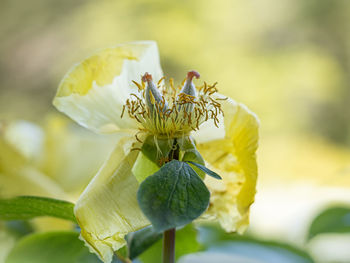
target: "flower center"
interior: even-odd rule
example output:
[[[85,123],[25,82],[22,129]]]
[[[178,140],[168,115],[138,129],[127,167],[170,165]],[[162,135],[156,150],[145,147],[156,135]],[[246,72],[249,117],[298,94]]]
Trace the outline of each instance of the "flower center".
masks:
[[[164,84],[165,77],[160,79],[156,86],[151,75],[146,72],[141,79],[141,84],[135,81],[132,82],[138,87],[138,94],[131,93],[124,106],[121,117],[127,112],[128,116],[139,122],[142,126],[141,130],[158,136],[173,137],[180,137],[191,132],[193,130],[198,130],[200,125],[205,121],[212,120],[217,127],[219,122],[219,115],[223,113],[219,101],[227,98],[218,98],[216,84],[210,85],[206,83],[200,86],[195,86],[192,80],[200,77],[199,73],[195,71],[190,71],[181,86],[175,87],[173,79],[170,77],[168,86]]]

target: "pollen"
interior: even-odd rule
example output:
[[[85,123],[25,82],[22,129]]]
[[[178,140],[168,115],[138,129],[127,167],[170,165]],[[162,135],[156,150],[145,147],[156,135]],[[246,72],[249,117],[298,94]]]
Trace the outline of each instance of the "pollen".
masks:
[[[158,80],[157,85],[153,82],[152,74],[146,73],[141,77],[141,83],[134,81],[132,82],[138,87],[138,93],[132,93],[123,107],[121,115],[122,119],[127,114],[130,118],[134,119],[141,124],[140,132],[146,132],[161,137],[171,137],[175,138],[187,135],[192,131],[198,130],[201,124],[207,121],[213,121],[214,125],[218,127],[220,114],[223,115],[220,103],[223,99],[218,96],[216,87],[217,83],[210,85],[206,83],[200,86],[195,86],[192,81],[193,77],[198,79],[200,76],[197,71],[189,71],[185,80],[181,85],[176,86],[172,78],[169,79],[169,85],[166,85],[165,77]]]

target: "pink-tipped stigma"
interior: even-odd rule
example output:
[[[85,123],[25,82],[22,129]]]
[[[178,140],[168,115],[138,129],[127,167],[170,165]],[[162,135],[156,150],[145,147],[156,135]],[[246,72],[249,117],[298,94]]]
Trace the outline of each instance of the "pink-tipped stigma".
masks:
[[[152,75],[147,72],[142,76],[142,81],[145,82],[153,81],[152,80]]]
[[[193,70],[191,72],[190,70],[187,74],[187,78],[188,80],[192,80],[194,76],[196,79],[200,78],[200,75],[197,71]]]

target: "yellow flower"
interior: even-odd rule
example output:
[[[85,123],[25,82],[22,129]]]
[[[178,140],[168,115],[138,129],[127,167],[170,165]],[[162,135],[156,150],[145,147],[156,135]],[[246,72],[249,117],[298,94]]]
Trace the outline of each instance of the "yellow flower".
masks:
[[[63,115],[55,114],[51,114],[46,117],[43,126],[44,137],[39,161],[35,164],[43,173],[47,175],[60,185],[74,200],[78,197],[98,170],[113,149],[114,145],[111,145],[111,141],[115,142],[119,136],[102,136],[91,132],[77,125]]]
[[[124,132],[125,136],[118,144],[108,159],[80,197],[75,208],[75,214],[81,228],[81,237],[104,262],[111,262],[114,251],[125,245],[124,237],[127,233],[135,231],[150,224],[139,208],[136,196],[139,184],[143,179],[157,170],[158,166],[138,150],[150,138],[160,154],[175,138],[184,142],[187,138],[193,145],[193,138],[200,152],[206,161],[206,165],[221,175],[223,180],[217,183],[206,177],[205,181],[211,193],[210,205],[205,217],[218,220],[227,231],[244,231],[248,223],[249,208],[254,199],[257,171],[255,154],[258,140],[258,122],[256,116],[244,106],[217,93],[215,85],[207,85],[195,86],[192,81],[194,77],[198,78],[199,74],[194,71],[189,72],[186,79],[178,89],[170,78],[169,84],[165,86],[156,43],[151,41],[144,41],[125,44],[103,50],[81,62],[68,72],[60,84],[54,103],[58,110],[62,111],[83,126],[99,133],[115,133]],[[160,158],[156,160],[161,164],[167,161]]]
[[[39,162],[44,142],[44,132],[40,127],[32,123],[25,121],[13,121],[9,122],[0,122],[0,198],[9,198],[20,195],[31,195],[49,197],[67,200],[68,196],[57,182],[41,171],[35,164]],[[61,219],[45,217],[31,219],[31,223],[36,231],[59,230],[65,230],[72,229],[72,223]],[[11,231],[7,230],[5,224],[0,223],[0,262],[3,262],[2,257],[6,258],[6,256],[12,248],[18,238]]]
[[[110,143],[110,139],[105,136],[99,136],[79,127],[64,117],[56,114],[47,116],[46,121],[42,127],[30,122],[22,120],[4,122],[0,120],[0,198],[9,198],[20,195],[33,195],[74,201],[96,172],[112,149]],[[62,219],[46,217],[39,217],[30,221],[36,231],[68,230],[74,228],[72,223]],[[0,222],[0,263],[10,250],[18,237],[6,230],[6,226]],[[113,137],[114,142],[119,138]]]
[[[9,197],[17,195],[36,195],[54,197],[54,198],[75,200],[75,196],[79,196],[91,179],[96,173],[113,148],[111,141],[115,142],[118,136],[103,136],[92,133],[80,127],[61,115],[51,114],[45,118],[46,120],[42,126],[23,120],[0,122],[0,197]]]
[[[39,170],[33,164],[39,157],[43,141],[44,135],[40,127],[28,122],[22,121],[7,123],[0,123],[0,197],[4,198],[12,197],[18,195],[28,195],[47,196],[55,198],[64,198],[67,196],[62,189],[55,181],[48,177]]]

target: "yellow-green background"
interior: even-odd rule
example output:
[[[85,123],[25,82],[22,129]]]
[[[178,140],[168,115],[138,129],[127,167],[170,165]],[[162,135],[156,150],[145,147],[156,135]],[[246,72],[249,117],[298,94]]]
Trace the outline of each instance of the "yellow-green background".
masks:
[[[42,124],[44,116],[49,112],[55,111],[51,103],[59,81],[72,64],[76,63],[97,49],[128,41],[149,39],[158,41],[163,68],[165,75],[174,77],[180,82],[184,77],[187,70],[196,69],[201,73],[201,79],[210,83],[217,82],[220,91],[236,100],[244,103],[258,115],[261,121],[261,132],[260,147],[258,154],[259,168],[258,194],[252,210],[252,232],[258,236],[283,240],[302,246],[304,233],[311,217],[327,204],[339,201],[350,203],[350,82],[350,2],[346,0],[198,0],[193,1],[177,0],[118,0],[59,0],[0,0],[0,119],[8,121],[22,119]],[[314,253],[333,260],[342,254],[326,252],[319,243],[308,249]],[[350,260],[350,254],[340,249],[344,254],[342,260]]]

